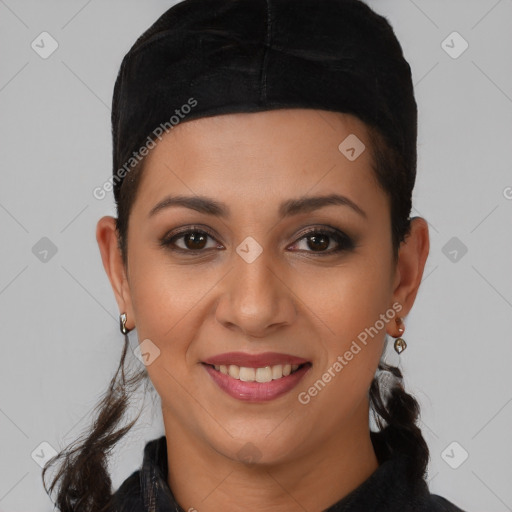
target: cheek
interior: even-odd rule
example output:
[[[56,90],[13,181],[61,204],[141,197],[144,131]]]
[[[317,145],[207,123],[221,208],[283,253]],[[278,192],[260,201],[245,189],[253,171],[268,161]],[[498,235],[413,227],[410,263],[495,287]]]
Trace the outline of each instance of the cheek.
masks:
[[[132,300],[139,338],[148,338],[153,339],[160,344],[164,344],[163,348],[176,350],[180,349],[180,342],[187,339],[186,332],[187,328],[197,326],[195,322],[191,321],[197,313],[201,300],[216,282],[215,277],[211,272],[190,266],[174,266],[168,265],[160,259],[153,258],[149,255],[138,259],[134,258],[131,289]]]
[[[151,381],[161,399],[163,407],[171,410],[176,414],[184,414],[190,407],[190,393],[199,396],[189,385],[183,386],[189,377],[191,368],[187,363],[193,364],[189,355],[191,342],[198,337],[198,326],[197,316],[205,313],[201,311],[201,299],[216,281],[208,278],[208,274],[197,270],[193,271],[191,266],[186,269],[168,266],[148,255],[140,258],[133,258],[132,287],[131,285],[132,300],[139,342],[143,343],[149,339],[158,349],[158,356],[146,368]]]
[[[372,326],[388,306],[390,290],[386,276],[390,271],[386,261],[377,261],[361,253],[349,256],[337,265],[327,266],[315,266],[314,262],[303,262],[288,268],[280,276],[289,289],[276,293],[289,293],[289,300],[295,302],[302,318],[298,321],[308,323],[316,330],[319,337],[326,339],[331,346],[329,351],[343,349],[344,345],[366,328]],[[130,268],[130,282],[132,301],[139,336],[141,340],[148,338],[156,341],[159,345],[165,343],[166,350],[183,350],[184,341],[192,339],[186,335],[189,328],[191,336],[201,327],[194,320],[200,313],[203,322],[208,314],[202,307],[213,307],[211,300],[215,292],[215,286],[224,274],[224,269],[218,266],[195,264],[170,264],[163,255],[154,252],[135,249],[131,255]]]
[[[208,337],[208,326],[212,324],[213,307],[212,298],[215,298],[215,288],[227,269],[204,264],[172,264],[162,251],[144,251],[134,248],[131,262],[130,287],[138,337],[142,344],[147,338],[158,347],[159,355],[147,368],[148,374],[164,405],[168,407],[190,407],[190,393],[200,396],[193,378],[197,374],[199,354],[197,341]]]
[[[387,261],[376,261],[372,258],[360,254],[351,257],[338,266],[324,269],[310,269],[293,278],[293,283],[290,287],[304,305],[306,314],[313,318],[318,318],[327,338],[338,341],[341,349],[347,340],[355,339],[361,331],[372,326],[389,307],[389,302],[391,295],[389,268]]]
[[[390,308],[389,263],[360,256],[350,262],[335,269],[330,269],[322,279],[320,273],[308,274],[308,278],[301,277],[299,288],[294,287],[294,291],[303,299],[313,317],[320,319],[319,325],[322,333],[320,338],[324,355],[313,379],[307,383],[310,388],[300,388],[309,396],[304,396],[304,402],[310,400],[312,407],[327,408],[339,412],[332,414],[338,418],[356,407],[366,395],[369,387],[381,358],[387,325],[392,319],[395,311]],[[390,319],[382,320],[387,311]]]
[[[365,396],[378,364],[382,351],[385,329],[380,329],[377,335],[367,333],[389,306],[390,291],[389,280],[389,261],[368,256],[375,253],[367,248],[356,255],[349,256],[336,265],[324,266],[303,262],[298,265],[285,267],[279,278],[288,286],[282,287],[276,280],[276,293],[288,294],[288,299],[296,304],[298,314],[297,325],[289,327],[293,331],[304,328],[308,338],[315,339],[317,344],[310,352],[319,358],[314,377],[298,391],[306,391],[328,370],[335,375],[311,403],[311,407],[332,408],[338,411],[331,420],[339,422],[339,417],[354,409]],[[187,407],[188,395],[182,390],[182,383],[188,382],[189,392],[194,392],[194,384],[190,380],[194,359],[194,340],[205,336],[204,325],[214,325],[215,305],[219,299],[229,300],[215,295],[215,287],[226,271],[223,266],[191,264],[171,264],[161,253],[134,249],[131,258],[130,279],[133,305],[139,341],[150,339],[160,349],[160,355],[147,369],[150,377],[165,406],[172,408]],[[336,361],[343,366],[341,371],[336,371]]]

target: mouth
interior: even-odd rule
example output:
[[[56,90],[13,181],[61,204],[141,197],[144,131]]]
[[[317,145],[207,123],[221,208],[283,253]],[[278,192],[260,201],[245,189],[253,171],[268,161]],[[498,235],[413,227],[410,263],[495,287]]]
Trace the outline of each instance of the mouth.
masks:
[[[276,380],[282,379],[299,371],[306,366],[311,366],[310,362],[299,364],[280,364],[255,368],[253,367],[239,366],[234,364],[226,365],[215,365],[206,363],[202,363],[217,372],[228,376],[236,380],[247,382],[267,383]]]
[[[218,365],[203,362],[202,365],[218,388],[231,397],[244,402],[268,402],[289,393],[309,371],[312,366],[312,362],[277,364],[260,367],[239,366],[234,364],[226,364]]]

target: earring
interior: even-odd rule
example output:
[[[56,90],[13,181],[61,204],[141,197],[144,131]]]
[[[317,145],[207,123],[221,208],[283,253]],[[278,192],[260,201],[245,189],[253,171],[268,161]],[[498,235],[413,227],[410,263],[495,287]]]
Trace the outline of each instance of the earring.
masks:
[[[126,325],[127,317],[126,313],[122,313],[119,317],[120,323],[120,330],[123,335],[126,335],[130,330],[126,328]]]
[[[399,337],[395,339],[394,345],[394,349],[398,354],[402,353],[407,347],[407,344],[403,338]],[[397,317],[396,322],[398,324],[399,324],[398,330],[401,336],[404,332],[403,321],[401,317]]]

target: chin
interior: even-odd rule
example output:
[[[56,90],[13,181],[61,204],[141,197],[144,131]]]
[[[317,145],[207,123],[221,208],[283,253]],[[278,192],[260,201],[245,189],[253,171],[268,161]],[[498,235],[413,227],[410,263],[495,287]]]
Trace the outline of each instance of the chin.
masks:
[[[224,432],[222,439],[210,439],[210,443],[214,450],[231,460],[250,465],[274,465],[288,462],[296,458],[305,446],[305,442],[298,432],[293,432],[289,430],[285,432],[279,424],[281,420],[272,422],[272,426],[268,428],[268,421],[264,427],[253,433],[249,430],[252,425],[246,425],[245,431],[240,434],[233,434],[233,438]],[[227,428],[228,432],[233,433],[231,429]]]

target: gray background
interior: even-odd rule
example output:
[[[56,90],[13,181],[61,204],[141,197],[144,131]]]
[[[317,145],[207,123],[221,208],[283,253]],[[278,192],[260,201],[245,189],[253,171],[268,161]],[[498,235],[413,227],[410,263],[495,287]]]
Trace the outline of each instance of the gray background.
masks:
[[[110,105],[114,81],[122,58],[138,35],[175,2],[158,0],[61,1],[0,0],[0,160],[2,168],[0,194],[0,331],[2,351],[0,361],[0,511],[52,511],[52,506],[42,487],[39,461],[50,451],[46,443],[59,450],[89,426],[91,409],[107,386],[119,360],[123,340],[118,329],[118,311],[95,241],[95,225],[100,216],[115,213],[112,196],[97,201],[91,192],[111,174]],[[419,162],[413,214],[425,217],[430,223],[431,251],[415,306],[406,321],[407,351],[400,355],[408,389],[420,399],[424,434],[431,449],[430,488],[469,511],[501,512],[512,509],[512,445],[510,441],[512,405],[510,330],[512,326],[512,184],[511,151],[512,141],[511,0],[372,0],[369,4],[390,20],[411,64],[419,109]],[[138,424],[116,449],[111,466],[115,488],[140,465],[144,443],[163,433],[159,408],[150,402]],[[54,53],[44,60],[30,45],[46,30],[60,45]],[[50,240],[58,252],[44,256],[45,237]],[[464,45],[456,30],[470,46],[455,58]]]

